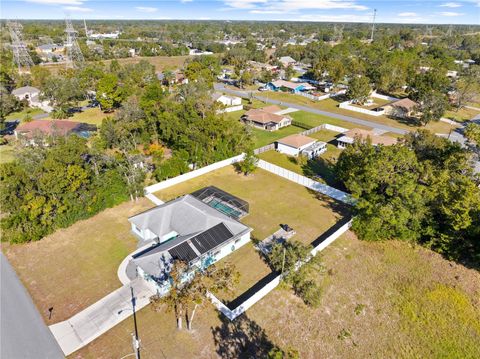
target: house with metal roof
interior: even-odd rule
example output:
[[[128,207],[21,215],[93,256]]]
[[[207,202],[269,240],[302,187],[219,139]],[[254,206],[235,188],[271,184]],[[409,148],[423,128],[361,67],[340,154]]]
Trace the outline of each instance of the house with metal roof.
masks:
[[[167,285],[168,274],[174,261],[178,260],[186,262],[192,270],[205,268],[228,255],[250,241],[251,228],[238,221],[239,213],[248,211],[248,205],[237,208],[236,203],[247,203],[243,200],[237,201],[234,196],[213,187],[209,187],[192,194],[188,194],[129,218],[131,224],[132,232],[139,237],[141,241],[151,245],[144,250],[132,256],[130,267],[135,267],[137,275],[153,283],[160,289]]]

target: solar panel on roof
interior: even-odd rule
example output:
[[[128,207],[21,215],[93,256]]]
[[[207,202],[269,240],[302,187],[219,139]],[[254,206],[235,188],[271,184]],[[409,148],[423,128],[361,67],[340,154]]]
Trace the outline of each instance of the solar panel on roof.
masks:
[[[197,258],[197,256],[195,252],[190,246],[187,242],[184,242],[176,246],[168,251],[174,260],[181,260],[186,262],[190,262],[196,258]]]
[[[191,239],[191,242],[200,253],[203,254],[214,248],[220,244],[224,242],[233,237],[232,232],[226,227],[224,223],[220,223],[215,226],[200,234]]]

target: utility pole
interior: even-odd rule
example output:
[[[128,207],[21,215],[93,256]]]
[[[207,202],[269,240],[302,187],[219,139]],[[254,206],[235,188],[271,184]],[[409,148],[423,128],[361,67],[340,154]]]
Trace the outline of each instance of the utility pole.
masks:
[[[79,67],[84,63],[84,58],[77,41],[77,32],[74,28],[69,18],[65,18],[66,26],[65,32],[67,37],[66,45],[67,55],[66,67],[69,68]]]
[[[374,38],[375,24],[376,19],[376,15],[377,9],[374,9],[372,25],[370,41],[373,42]]]
[[[284,245],[283,250],[283,255],[282,264],[281,275],[283,276],[284,267],[286,254],[286,249]]]
[[[134,324],[134,330],[135,330],[133,338],[133,347],[136,357],[136,359],[140,359],[140,341],[138,337],[138,331],[136,317],[136,301],[133,290],[133,287],[130,287],[131,291],[131,295],[132,299],[131,298],[132,305]]]
[[[12,44],[11,44],[14,57],[14,61],[18,68],[19,72],[21,72],[23,67],[28,73],[31,66],[35,65],[34,64],[27,50],[27,48],[22,38],[22,32],[23,26],[17,22],[7,21],[7,27],[9,28],[11,39]]]

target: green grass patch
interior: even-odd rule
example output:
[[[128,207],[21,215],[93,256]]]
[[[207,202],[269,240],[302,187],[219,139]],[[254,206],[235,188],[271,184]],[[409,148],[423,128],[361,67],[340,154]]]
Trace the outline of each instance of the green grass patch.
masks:
[[[75,113],[74,112],[73,116],[67,118],[66,120],[85,123],[94,125],[99,126],[101,125],[103,119],[109,116],[113,116],[113,113],[107,113],[109,114],[104,113],[101,109],[97,108],[90,108],[84,111]],[[44,119],[47,120],[53,120],[50,116]]]
[[[15,148],[13,145],[7,144],[5,145],[0,146],[0,164],[11,162],[14,160]]]
[[[44,113],[44,111],[38,108],[27,108],[19,112],[13,112],[6,116],[6,121],[10,121],[18,119],[18,120],[22,121],[28,116],[32,117],[36,115]]]
[[[402,330],[409,336],[412,346],[405,348],[407,357],[454,358],[480,358],[480,311],[473,304],[466,294],[460,290],[453,287],[437,284],[433,288],[423,290],[413,285],[408,285],[403,289],[399,307],[402,323]]]
[[[268,96],[260,95],[262,96],[277,100],[284,101],[309,107],[334,113],[342,114],[348,116],[398,128],[412,131],[423,128],[427,129],[435,133],[439,133],[446,134],[450,132],[452,126],[446,123],[439,121],[430,123],[425,126],[418,126],[412,122],[395,119],[384,116],[372,116],[354,111],[352,111],[338,108],[339,102],[334,99],[330,98],[320,101],[314,101],[299,95],[277,92],[269,92]],[[361,126],[355,124],[351,124],[350,127],[343,126],[349,128],[355,127],[357,128]]]
[[[252,131],[254,138],[254,142],[255,148],[261,147],[274,142],[275,141],[289,135],[299,133],[304,131],[304,129],[294,126],[288,126],[275,131],[268,131],[252,127]]]
[[[476,116],[480,114],[480,111],[468,108],[463,108],[459,110],[451,110],[446,112],[444,116],[444,117],[455,121],[462,122],[468,121],[472,119]]]

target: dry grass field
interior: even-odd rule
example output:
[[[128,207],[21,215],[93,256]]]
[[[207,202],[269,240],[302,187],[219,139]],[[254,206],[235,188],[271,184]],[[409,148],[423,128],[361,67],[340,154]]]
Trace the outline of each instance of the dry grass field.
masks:
[[[116,59],[119,63],[123,65],[128,64],[135,64],[141,61],[141,60],[145,60],[155,66],[155,71],[162,71],[168,69],[174,70],[175,69],[182,68],[186,60],[190,56],[155,56],[151,57],[136,57],[122,58]],[[52,64],[44,66],[47,68],[53,73],[56,73],[65,68],[65,64]],[[102,62],[108,66],[112,60],[106,60]]]
[[[370,243],[357,240],[350,231],[321,253],[328,273],[318,277],[323,289],[322,302],[318,309],[309,308],[289,290],[279,288],[273,291],[233,323],[226,322],[210,304],[199,309],[191,332],[175,330],[175,317],[170,313],[155,313],[148,307],[139,312],[138,319],[143,358],[238,358],[265,357],[264,352],[273,345],[296,348],[303,359],[332,358],[478,358],[480,354],[480,273],[447,261],[431,251],[399,242]],[[131,352],[132,320],[126,320],[75,354],[70,358],[118,358]]]

